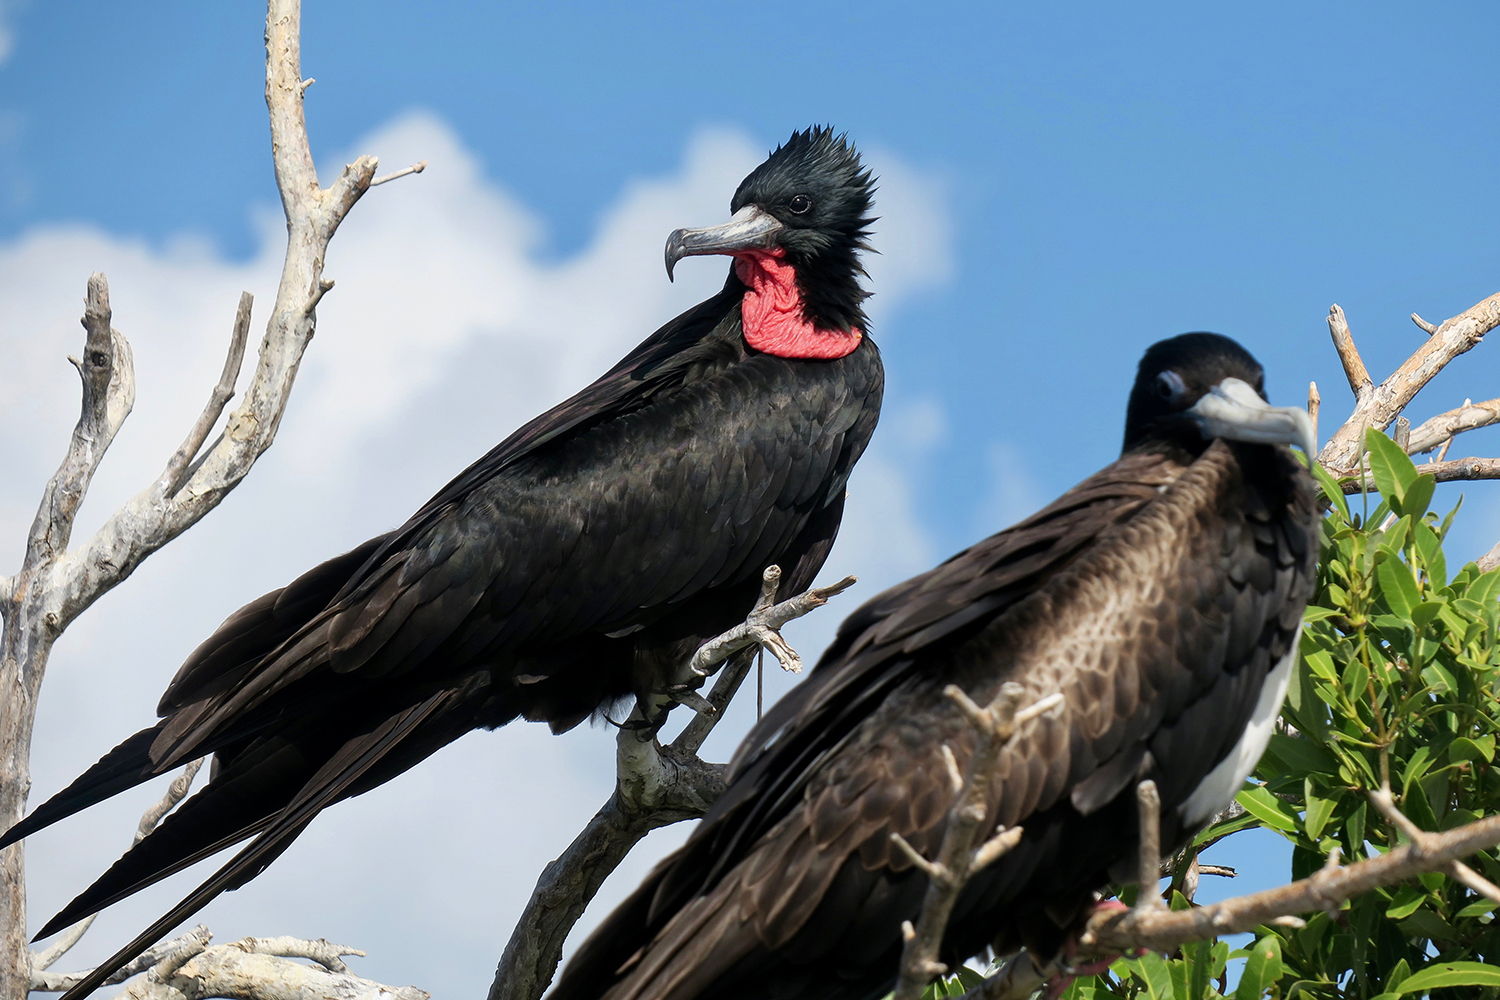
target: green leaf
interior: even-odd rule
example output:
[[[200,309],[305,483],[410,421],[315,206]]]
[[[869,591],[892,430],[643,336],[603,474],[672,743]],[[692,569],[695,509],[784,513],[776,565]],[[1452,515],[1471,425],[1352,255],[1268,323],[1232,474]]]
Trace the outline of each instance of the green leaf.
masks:
[[[1305,832],[1310,840],[1315,843],[1319,840],[1323,829],[1333,813],[1337,800],[1318,796],[1309,777],[1304,782],[1304,800],[1306,807],[1303,823]],[[1335,769],[1329,768],[1329,772]]]
[[[1366,447],[1369,453],[1369,461],[1371,474],[1381,495],[1395,508],[1395,503],[1404,497],[1407,490],[1419,477],[1414,464],[1404,451],[1387,436],[1374,428],[1366,430]]]
[[[1427,892],[1413,885],[1403,885],[1397,892],[1391,904],[1384,913],[1388,919],[1398,920],[1406,918],[1416,911],[1427,898]]]
[[[1408,962],[1403,958],[1393,967],[1386,979],[1385,987],[1388,991],[1397,989],[1410,975],[1410,968]]]
[[[1459,694],[1461,690],[1458,680],[1446,667],[1437,661],[1433,661],[1421,671],[1421,676],[1424,682],[1437,693],[1444,694]]]
[[[1393,613],[1402,618],[1410,619],[1413,609],[1422,601],[1410,567],[1389,553],[1377,566],[1377,576],[1381,591]]]
[[[1330,501],[1333,507],[1338,513],[1343,523],[1348,523],[1350,519],[1350,514],[1346,499],[1341,486],[1338,481],[1323,468],[1321,464],[1314,461],[1311,466],[1311,470],[1321,487],[1324,494]]]
[[[1280,800],[1262,786],[1243,790],[1236,795],[1236,800],[1253,816],[1267,826],[1290,833],[1298,829],[1298,816],[1289,804]]]
[[[1202,941],[1184,945],[1185,957],[1191,960],[1191,973],[1185,1000],[1203,1000],[1207,990],[1213,964],[1212,941]]]
[[[1431,965],[1414,973],[1400,984],[1399,995],[1403,995],[1430,990],[1465,986],[1500,986],[1500,967],[1478,962],[1451,962]]]
[[[960,966],[954,977],[962,987],[966,991],[982,984],[985,980],[985,976],[979,972],[967,966]]]
[[[1491,900],[1483,899],[1461,908],[1456,915],[1457,918],[1468,918],[1477,917],[1494,910],[1500,903]]]
[[[1248,957],[1237,989],[1234,994],[1234,1000],[1259,1000],[1282,976],[1281,946],[1279,938],[1269,935],[1260,939],[1248,951]]]
[[[1235,818],[1215,825],[1201,832],[1194,840],[1194,845],[1201,845],[1211,840],[1220,839],[1231,834],[1255,825],[1256,821],[1255,817],[1246,813]]]
[[[1320,650],[1312,653],[1304,653],[1304,660],[1312,674],[1331,683],[1338,683],[1338,673],[1331,655],[1326,651]]]
[[[1268,749],[1292,771],[1303,771],[1321,773],[1332,773],[1337,769],[1337,762],[1328,751],[1309,740],[1285,735],[1280,733],[1272,733]]]
[[[1448,752],[1449,760],[1455,763],[1468,761],[1489,763],[1494,757],[1495,736],[1490,732],[1477,739],[1459,737],[1449,744]]]
[[[1407,487],[1399,505],[1398,513],[1416,518],[1420,518],[1425,514],[1432,499],[1435,486],[1435,478],[1429,474],[1421,474]]]
[[[1432,528],[1424,522],[1418,521],[1413,530],[1413,538],[1423,566],[1434,586],[1441,588],[1448,582],[1445,556],[1438,536]],[[1422,479],[1430,479],[1425,475]]]
[[[1486,607],[1491,607],[1495,604],[1497,596],[1500,596],[1500,567],[1482,574],[1470,584],[1469,588],[1464,596]]]
[[[1413,783],[1420,780],[1426,773],[1429,761],[1432,755],[1432,747],[1427,744],[1423,744],[1414,751],[1402,773],[1402,790],[1403,798],[1408,794]]]
[[[1149,952],[1132,961],[1134,975],[1143,985],[1150,1000],[1176,1000],[1172,985],[1171,972],[1165,960],[1155,952]]]
[[[1458,939],[1457,931],[1439,914],[1430,910],[1419,908],[1398,924],[1401,933],[1408,937],[1424,937],[1432,940],[1453,941]]]

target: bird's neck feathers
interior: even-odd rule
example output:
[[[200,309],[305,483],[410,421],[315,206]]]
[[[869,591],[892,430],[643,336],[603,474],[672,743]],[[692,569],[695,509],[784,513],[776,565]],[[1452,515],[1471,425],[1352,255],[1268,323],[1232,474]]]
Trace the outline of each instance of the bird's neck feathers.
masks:
[[[837,359],[852,353],[860,344],[864,333],[853,325],[849,329],[823,328],[808,319],[793,265],[785,261],[780,251],[754,251],[735,255],[735,275],[747,288],[741,303],[742,325],[746,342],[755,350],[787,358],[810,359]]]

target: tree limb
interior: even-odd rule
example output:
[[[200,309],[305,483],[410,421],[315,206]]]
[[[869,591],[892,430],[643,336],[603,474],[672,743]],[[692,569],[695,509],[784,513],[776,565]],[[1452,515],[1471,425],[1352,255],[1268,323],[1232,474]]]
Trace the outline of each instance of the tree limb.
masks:
[[[662,747],[655,736],[673,701],[686,701],[681,691],[662,692],[643,699],[617,733],[617,784],[614,793],[565,851],[545,868],[506,945],[489,992],[489,1000],[537,1000],[551,983],[568,934],[603,882],[641,838],[654,829],[703,815],[725,789],[724,765],[705,763],[696,754],[747,674],[757,646],[770,648],[784,666],[802,662],[778,632],[784,624],[815,609],[855,582],[852,577],[826,588],[814,588],[777,604],[775,597],[782,573],[778,566],[765,569],[761,595],[745,622],[704,643],[684,665],[679,678],[697,680],[728,659],[703,707],[673,743]]]
[[[269,0],[267,14],[267,101],[276,178],[287,221],[288,241],[278,289],[246,394],[211,447],[202,448],[234,391],[248,339],[251,299],[241,296],[224,369],[204,409],[158,478],[112,513],[98,530],[80,545],[70,547],[74,520],[95,472],[133,405],[135,392],[130,345],[110,324],[109,289],[102,273],[89,278],[83,323],[86,333],[83,357],[72,360],[83,378],[81,414],[60,467],[45,487],[19,571],[0,580],[0,710],[0,828],[8,828],[21,818],[30,786],[30,749],[37,699],[51,647],[61,632],[98,598],[130,575],[142,561],[204,517],[239,483],[274,440],[303,354],[316,328],[315,305],[332,283],[321,275],[328,245],[342,220],[372,182],[376,159],[363,156],[345,168],[326,191],[319,186],[305,128],[300,60],[300,0]],[[0,851],[0,1000],[22,1000],[30,987],[32,964],[27,944],[23,844]]]
[[[1350,470],[1357,464],[1366,428],[1384,429],[1392,423],[1411,400],[1453,359],[1478,345],[1486,333],[1500,325],[1500,293],[1441,323],[1406,361],[1378,385],[1373,385],[1356,348],[1342,309],[1336,305],[1331,308],[1328,322],[1333,341],[1355,395],[1355,406],[1349,418],[1333,435],[1319,453],[1318,460],[1331,469]]]
[[[903,921],[903,947],[893,1000],[918,1000],[934,977],[949,971],[939,959],[942,941],[951,912],[961,890],[970,877],[1014,847],[1024,834],[1021,827],[997,829],[984,843],[975,844],[986,824],[994,770],[1002,750],[1020,726],[1062,704],[1062,695],[1055,693],[1018,712],[1024,689],[1016,683],[1004,683],[991,704],[982,709],[954,684],[946,687],[943,694],[957,704],[975,730],[978,738],[965,775],[960,777],[950,748],[944,747],[954,796],[936,861],[927,860],[898,833],[891,833],[891,842],[928,876],[928,883],[917,925]]]
[[[1414,428],[1411,432],[1407,448],[1409,454],[1429,452],[1452,440],[1457,434],[1491,425],[1500,421],[1500,398],[1474,403],[1466,400],[1464,405],[1431,418]]]
[[[1276,888],[1225,900],[1215,904],[1176,911],[1158,907],[1097,910],[1089,917],[1078,944],[1092,954],[1127,953],[1141,948],[1170,953],[1185,944],[1276,925],[1301,926],[1297,915],[1321,911],[1336,911],[1346,902],[1363,893],[1412,879],[1423,873],[1437,871],[1452,875],[1481,895],[1495,899],[1500,890],[1465,866],[1460,870],[1473,876],[1478,886],[1456,868],[1464,857],[1500,844],[1500,815],[1492,816],[1440,833],[1423,832],[1395,809],[1387,789],[1369,796],[1378,809],[1409,837],[1408,842],[1380,856],[1340,866],[1336,855],[1315,875]],[[1038,970],[1024,951],[1010,959],[999,971],[965,996],[987,1000],[1023,1000],[1059,969],[1055,965]]]

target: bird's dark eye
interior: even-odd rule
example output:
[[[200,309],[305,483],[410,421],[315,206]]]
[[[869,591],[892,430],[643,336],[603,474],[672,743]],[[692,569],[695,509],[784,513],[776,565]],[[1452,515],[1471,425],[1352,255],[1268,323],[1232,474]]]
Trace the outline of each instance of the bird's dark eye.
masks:
[[[804,194],[797,194],[790,199],[788,206],[791,212],[799,215],[804,214],[811,210],[813,203],[811,198]]]
[[[1167,370],[1158,374],[1155,381],[1155,390],[1163,400],[1173,403],[1181,401],[1185,396],[1187,391],[1183,379],[1175,371]]]

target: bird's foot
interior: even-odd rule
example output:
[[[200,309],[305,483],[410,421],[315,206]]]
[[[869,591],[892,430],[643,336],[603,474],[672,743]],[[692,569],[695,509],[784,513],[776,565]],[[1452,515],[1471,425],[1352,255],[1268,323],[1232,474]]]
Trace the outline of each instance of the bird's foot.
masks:
[[[698,692],[696,684],[680,684],[667,687],[661,692],[675,703],[684,705],[698,713],[710,716],[718,715],[718,711],[712,703]]]
[[[1091,954],[1085,955],[1075,934],[1065,941],[1058,972],[1045,982],[1045,1000],[1057,1000],[1078,977],[1096,975],[1105,971],[1122,956],[1117,954],[1102,956]],[[1122,911],[1129,908],[1117,898],[1097,902],[1090,911],[1090,916],[1101,911],[1105,912]]]
[[[781,578],[780,566],[772,565],[763,571],[761,595],[745,621],[699,647],[689,663],[689,670],[698,677],[708,677],[733,654],[749,646],[758,645],[772,653],[784,670],[798,674],[802,668],[801,658],[779,632],[785,624],[810,612],[854,584],[857,579],[851,575],[828,587],[813,588],[779,603],[775,599]]]

